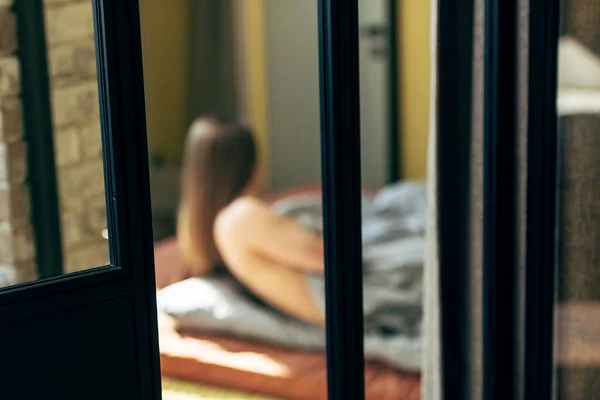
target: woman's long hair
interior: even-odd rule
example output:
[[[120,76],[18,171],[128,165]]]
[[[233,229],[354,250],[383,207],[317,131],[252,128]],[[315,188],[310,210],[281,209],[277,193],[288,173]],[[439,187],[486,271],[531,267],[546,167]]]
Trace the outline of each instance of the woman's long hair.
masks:
[[[207,272],[216,265],[222,262],[217,249],[213,233],[214,222],[218,213],[244,192],[253,179],[257,165],[257,150],[252,133],[249,129],[237,124],[225,124],[216,119],[202,117],[192,123],[187,136],[182,177],[181,196],[177,225],[177,236],[183,255],[183,260],[189,276],[198,276]]]

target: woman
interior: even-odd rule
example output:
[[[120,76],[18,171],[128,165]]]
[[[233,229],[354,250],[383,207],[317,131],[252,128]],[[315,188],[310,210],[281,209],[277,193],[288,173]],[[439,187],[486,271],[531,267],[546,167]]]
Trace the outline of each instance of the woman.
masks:
[[[261,175],[258,154],[252,132],[248,129],[236,124],[225,124],[215,119],[200,118],[192,124],[188,133],[182,183],[182,194],[178,219],[177,235],[183,254],[187,276],[201,276],[224,266],[245,286],[257,296],[274,307],[292,316],[314,324],[324,324],[324,312],[313,298],[306,282],[306,273],[323,274],[324,266],[324,250],[321,238],[306,230],[292,220],[277,214],[257,196]]]

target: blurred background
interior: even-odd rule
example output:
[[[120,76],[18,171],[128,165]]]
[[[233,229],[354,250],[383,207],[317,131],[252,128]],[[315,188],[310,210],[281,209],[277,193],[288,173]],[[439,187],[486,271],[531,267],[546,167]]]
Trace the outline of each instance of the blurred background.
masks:
[[[266,173],[264,193],[320,182],[321,172],[318,59],[317,0],[140,0],[140,5],[154,231],[156,241],[174,233],[179,190],[179,178],[185,135],[192,120],[204,113],[246,121],[256,132]],[[0,286],[109,264],[107,229],[92,6],[92,0],[0,1],[0,101],[3,125],[0,145],[0,204],[3,238],[0,242]],[[428,1],[364,0],[360,2],[360,60],[363,186],[375,188],[399,179],[425,178],[430,84],[429,52],[430,6]]]
[[[144,65],[149,147],[152,164],[152,187],[156,238],[172,233],[172,213],[176,200],[179,171],[186,129],[196,116],[206,113],[245,120],[255,129],[261,146],[267,174],[266,192],[320,181],[320,141],[317,0],[180,0],[169,2],[158,0],[142,0],[141,5]],[[367,0],[360,2],[360,59],[363,186],[377,187],[391,180],[425,178],[430,82],[429,32],[430,6],[428,1],[407,1]]]

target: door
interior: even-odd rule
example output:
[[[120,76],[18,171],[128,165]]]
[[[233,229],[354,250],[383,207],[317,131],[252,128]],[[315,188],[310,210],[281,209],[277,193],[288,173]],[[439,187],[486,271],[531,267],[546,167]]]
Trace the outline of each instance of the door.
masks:
[[[319,0],[319,13],[320,91],[323,194],[323,218],[325,253],[326,323],[328,381],[328,399],[364,399],[364,353],[363,332],[361,209],[361,143],[360,106],[358,1],[332,0]]]
[[[138,1],[93,0],[93,11],[103,156],[110,265],[74,273],[6,287],[0,290],[0,342],[2,346],[2,362],[0,367],[1,397],[7,399],[160,399],[160,385],[148,170]],[[35,79],[27,75],[23,80],[23,97],[33,90]],[[41,46],[44,42],[44,37],[37,36],[30,38]],[[30,29],[29,21],[21,20],[22,30]],[[16,3],[17,16],[26,2]],[[60,16],[66,18],[73,15],[62,9]],[[41,265],[54,262],[37,258]],[[66,22],[76,24],[77,20],[68,18]],[[53,269],[56,265],[45,265],[46,269]],[[41,13],[34,18],[44,21]],[[28,34],[37,35],[33,29]]]
[[[361,152],[364,163],[362,167],[362,175],[363,185],[367,187],[382,187],[388,180],[388,159],[393,152],[388,151],[390,144],[387,136],[396,134],[394,129],[391,133],[388,125],[391,102],[388,97],[389,88],[392,83],[389,75],[396,72],[390,69],[390,62],[393,51],[389,37],[394,34],[393,28],[389,22],[392,18],[388,0],[361,0],[359,4],[359,52],[361,138]]]

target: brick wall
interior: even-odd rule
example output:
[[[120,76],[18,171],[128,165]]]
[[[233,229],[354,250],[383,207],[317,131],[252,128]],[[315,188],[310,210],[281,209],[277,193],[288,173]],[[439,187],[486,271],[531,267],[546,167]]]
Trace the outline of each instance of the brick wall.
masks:
[[[54,135],[55,157],[60,207],[64,263],[65,273],[108,264],[109,260],[108,241],[101,236],[106,224],[106,217],[101,135],[100,130],[92,6],[92,0],[44,0],[47,42]]]
[[[26,145],[23,140],[22,115],[20,97],[19,61],[14,55],[17,48],[15,15],[10,10],[12,1],[0,0],[0,287],[29,280],[36,278],[32,233],[29,221],[29,192],[25,183],[26,173]]]
[[[107,264],[109,260],[108,241],[101,235],[106,226],[101,135],[100,131],[92,9],[92,0],[44,0],[54,137],[56,169],[60,207],[60,214],[65,273]],[[19,62],[16,56],[17,43],[16,18],[11,9],[13,0],[0,0],[0,287],[35,279],[36,275],[32,228],[30,222],[30,197],[26,182],[27,153],[23,133]]]

